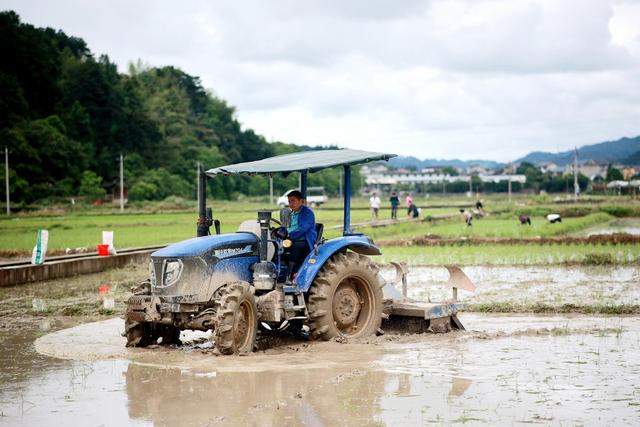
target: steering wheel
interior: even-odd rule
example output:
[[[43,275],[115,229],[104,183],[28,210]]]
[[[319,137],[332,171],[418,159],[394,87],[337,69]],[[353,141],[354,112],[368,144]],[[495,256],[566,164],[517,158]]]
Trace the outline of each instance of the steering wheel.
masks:
[[[276,227],[278,228],[273,228],[271,232],[272,238],[277,238],[281,240],[285,240],[288,236],[288,232],[286,228],[284,227]]]
[[[271,217],[270,220],[271,221],[272,221],[279,225],[280,226],[282,225],[280,221],[275,219],[276,218]]]

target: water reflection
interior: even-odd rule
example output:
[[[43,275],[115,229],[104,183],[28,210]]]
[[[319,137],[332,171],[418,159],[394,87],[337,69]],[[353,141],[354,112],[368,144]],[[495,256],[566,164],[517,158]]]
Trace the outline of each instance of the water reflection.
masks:
[[[160,369],[133,363],[129,365],[126,372],[126,386],[129,416],[133,419],[150,420],[156,425],[206,425],[212,423],[235,425],[256,424],[264,426],[299,425],[335,425],[338,420],[344,425],[357,425],[368,424],[379,416],[378,396],[382,396],[386,376],[384,372],[369,372],[356,369],[304,369],[292,369],[286,372],[224,372],[211,376],[202,376],[178,369]]]
[[[640,385],[636,380],[640,375],[640,361],[634,355],[640,348],[638,328],[632,330],[595,332],[587,334],[559,336],[520,336],[486,340],[470,340],[452,345],[441,346],[426,342],[408,345],[393,349],[379,363],[391,376],[387,381],[386,394],[380,402],[382,420],[385,424],[402,425],[422,425],[433,422],[446,424],[459,423],[506,425],[517,423],[590,424],[597,420],[596,424],[605,425],[634,424],[640,418]]]

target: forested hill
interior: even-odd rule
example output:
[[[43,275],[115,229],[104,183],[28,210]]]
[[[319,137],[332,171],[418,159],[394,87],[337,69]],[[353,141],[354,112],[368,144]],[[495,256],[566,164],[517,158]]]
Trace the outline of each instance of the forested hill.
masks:
[[[599,163],[605,163],[620,162],[624,164],[633,164],[634,154],[637,156],[640,151],[640,135],[633,138],[622,138],[618,140],[605,142],[579,147],[578,152],[579,161],[582,162],[589,160],[593,160]],[[541,164],[551,162],[564,166],[570,164],[574,161],[574,151],[570,150],[563,152],[556,153],[542,152],[533,152],[520,159],[516,160],[515,163],[528,162],[534,164]]]
[[[235,116],[235,107],[207,92],[198,78],[173,67],[153,68],[132,65],[126,74],[121,74],[107,56],[95,57],[83,40],[49,28],[43,29],[22,22],[14,12],[0,12],[0,48],[3,60],[0,64],[0,133],[3,149],[6,144],[10,152],[11,200],[23,205],[44,198],[84,195],[96,197],[109,191],[117,181],[119,154],[125,154],[125,171],[130,199],[162,199],[170,195],[194,197],[196,161],[211,167],[229,163],[255,160],[268,156],[312,148],[280,143],[269,143],[250,129],[243,130]],[[211,180],[211,190],[216,197],[232,197],[235,193],[265,194],[269,186],[255,179],[235,177],[223,180]],[[314,173],[309,182],[321,180],[330,187],[338,183]],[[291,186],[293,181],[278,184],[283,188]]]

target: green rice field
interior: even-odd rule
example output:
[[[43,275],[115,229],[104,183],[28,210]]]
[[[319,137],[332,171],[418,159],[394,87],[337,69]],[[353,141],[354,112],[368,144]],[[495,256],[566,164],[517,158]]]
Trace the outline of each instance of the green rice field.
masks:
[[[404,240],[428,235],[446,238],[473,237],[526,238],[576,235],[586,230],[601,227],[606,228],[621,211],[625,216],[636,211],[639,203],[626,200],[614,209],[610,198],[587,203],[556,206],[530,199],[520,199],[509,206],[503,199],[484,200],[487,216],[473,220],[473,226],[467,227],[459,213],[460,206],[470,207],[473,199],[436,197],[421,201],[423,218],[416,222],[400,222],[385,226],[360,225],[371,220],[366,198],[355,198],[352,202],[351,223],[356,225],[356,230],[369,236],[376,241],[386,241],[384,261],[401,260],[417,265],[441,264],[451,262],[466,264],[538,264],[571,262],[582,263],[592,255],[608,254],[612,263],[637,262],[640,250],[632,246],[555,245],[543,246],[517,244],[504,246],[407,247],[388,245],[395,240]],[[49,229],[49,251],[56,252],[83,247],[92,252],[100,241],[103,230],[115,231],[115,248],[125,248],[169,244],[195,236],[197,215],[194,209],[177,211],[163,209],[153,212],[159,205],[150,205],[146,211],[120,213],[112,208],[64,214],[56,211],[16,215],[0,219],[0,252],[5,256],[25,256],[34,246],[38,228]],[[269,205],[267,201],[217,202],[209,203],[222,225],[222,232],[234,232],[242,221],[256,219],[256,211]],[[317,222],[325,224],[325,237],[330,238],[340,236],[343,217],[341,202],[334,199],[329,204],[314,208]],[[550,224],[545,221],[544,212],[561,210],[577,215],[563,216],[562,223]],[[532,226],[520,226],[517,214],[526,208],[531,214]],[[380,212],[380,221],[390,218],[390,209],[384,207]],[[402,204],[398,216],[402,221],[406,212]]]
[[[382,248],[383,255],[377,261],[382,263],[395,262],[405,262],[409,265],[446,265],[450,264],[471,265],[535,265],[568,264],[600,265],[615,264],[640,264],[640,245],[588,245],[584,244],[576,245],[532,245],[516,244],[510,245],[445,246],[412,247],[387,246]]]

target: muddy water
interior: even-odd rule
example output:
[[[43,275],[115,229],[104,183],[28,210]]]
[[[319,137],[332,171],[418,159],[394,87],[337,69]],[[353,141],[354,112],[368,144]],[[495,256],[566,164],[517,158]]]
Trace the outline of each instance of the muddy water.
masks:
[[[536,422],[547,425],[574,425],[633,424],[640,420],[640,359],[640,317],[491,316],[468,314],[461,316],[469,331],[440,335],[378,337],[366,343],[290,343],[244,357],[216,357],[207,350],[201,335],[182,335],[189,344],[182,348],[124,349],[124,341],[118,334],[123,322],[118,319],[83,325],[39,337],[44,332],[34,326],[13,340],[3,336],[0,381],[0,424],[33,426],[59,424],[84,425],[354,425],[411,425],[460,423],[498,425]],[[57,357],[42,356],[37,350]]]
[[[524,423],[551,425],[634,425],[640,420],[640,317],[489,315],[463,313],[460,317],[468,331],[441,335],[385,336],[354,343],[315,343],[284,341],[267,350],[241,357],[215,357],[206,333],[182,334],[186,345],[181,348],[126,349],[121,334],[123,321],[116,319],[70,327],[55,320],[26,323],[21,329],[0,324],[0,425],[204,425],[418,425],[431,424],[508,425]],[[464,270],[479,286],[475,294],[460,292],[461,299],[474,302],[528,301],[565,303],[597,301],[610,304],[640,304],[640,279],[638,267],[592,268],[469,267]],[[408,279],[412,297],[438,299],[449,296],[444,268],[413,268]]]
[[[605,234],[624,233],[636,236],[640,235],[640,218],[618,218],[603,224],[599,224],[576,233],[577,236],[594,236],[600,234]]]
[[[577,235],[587,236],[596,235],[604,235],[618,233],[624,233],[634,235],[640,235],[640,219],[636,218],[620,218],[604,224],[600,224],[577,233]]]

